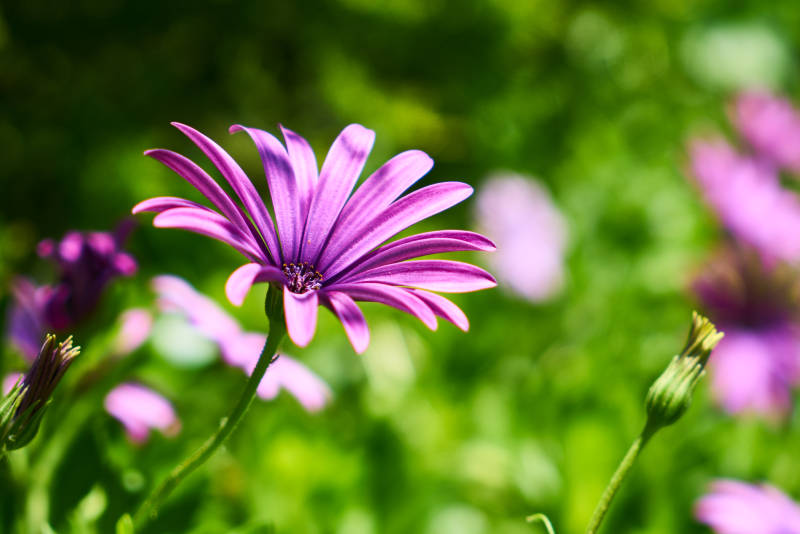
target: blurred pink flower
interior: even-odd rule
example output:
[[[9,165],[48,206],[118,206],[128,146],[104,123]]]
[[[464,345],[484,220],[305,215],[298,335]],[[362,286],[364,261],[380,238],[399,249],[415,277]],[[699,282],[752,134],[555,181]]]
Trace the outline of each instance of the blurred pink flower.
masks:
[[[158,296],[158,303],[162,310],[179,312],[184,315],[200,334],[214,341],[219,346],[223,360],[230,365],[241,368],[250,376],[255,367],[266,340],[266,335],[252,332],[244,332],[238,323],[211,299],[195,290],[190,284],[178,277],[165,275],[153,278],[152,285]],[[302,364],[285,355],[281,355],[272,363],[258,386],[257,393],[263,399],[273,399],[282,387],[292,394],[309,412],[318,411],[326,405],[331,396],[330,389],[324,381]]]
[[[712,354],[710,361],[712,393],[719,404],[729,413],[751,412],[772,418],[785,416],[792,407],[791,390],[800,383],[800,333],[797,272],[784,264],[765,265],[759,255],[737,248],[730,248],[721,252],[708,263],[693,283],[693,289],[698,296],[704,309],[725,335]]]
[[[176,434],[180,429],[180,423],[170,402],[158,393],[142,385],[131,383],[123,383],[113,389],[106,397],[104,403],[106,411],[121,422],[131,440],[140,444],[148,440],[151,429],[157,429],[169,436]]]
[[[790,101],[773,95],[766,91],[751,91],[740,94],[733,105],[733,119],[739,131],[754,150],[755,154],[778,167],[784,168],[796,173],[800,173],[800,112],[793,107]]]
[[[695,507],[695,517],[701,522],[707,525],[718,534],[800,534],[800,506],[775,487],[768,485],[753,485],[734,480],[717,480],[711,484],[710,492],[698,500]]]
[[[497,251],[488,260],[502,286],[533,302],[545,300],[553,296],[562,288],[564,279],[564,256],[567,239],[567,223],[543,186],[534,179],[511,173],[501,173],[490,176],[477,194],[476,221],[478,228],[496,243]]]
[[[131,308],[122,313],[119,318],[120,328],[112,343],[112,350],[114,354],[122,356],[129,354],[141,346],[148,338],[152,328],[153,319],[150,312],[142,308]]]
[[[800,200],[795,193],[782,187],[777,174],[771,165],[751,157],[738,154],[725,140],[695,140],[690,147],[692,173],[707,203],[712,207],[723,224],[737,239],[756,248],[765,259],[800,260]]]
[[[4,376],[2,383],[2,395],[4,396],[8,394],[11,390],[23,376],[23,373],[19,372],[13,372]]]

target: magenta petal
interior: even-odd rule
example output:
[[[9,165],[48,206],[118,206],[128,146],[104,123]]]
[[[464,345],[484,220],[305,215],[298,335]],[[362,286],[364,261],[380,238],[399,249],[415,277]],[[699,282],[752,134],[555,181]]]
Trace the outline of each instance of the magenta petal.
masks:
[[[214,238],[230,245],[243,254],[255,261],[263,260],[263,256],[251,238],[245,235],[232,223],[217,213],[207,208],[174,208],[161,213],[154,218],[153,225],[160,228],[178,228]]]
[[[272,266],[266,266],[255,263],[250,263],[242,266],[235,270],[229,277],[225,286],[226,295],[231,303],[236,306],[241,306],[252,285],[257,282],[262,282],[273,281],[278,282],[284,280],[285,276],[282,271]]]
[[[152,316],[148,310],[141,308],[132,308],[122,313],[120,317],[121,327],[113,341],[114,353],[121,356],[129,354],[141,346],[149,337],[152,326],[153,320]]]
[[[276,397],[282,387],[296,398],[307,411],[316,412],[323,408],[331,398],[331,391],[325,382],[303,364],[285,355],[281,355],[276,361],[272,363],[258,386],[257,393],[261,398],[270,399]]]
[[[280,239],[282,258],[288,262],[297,257],[304,224],[301,212],[300,201],[297,184],[294,173],[288,154],[279,140],[267,132],[259,129],[249,128],[239,125],[232,125],[229,132],[245,131],[254,141],[262,161],[272,201]]]
[[[300,259],[316,265],[320,253],[340,212],[355,184],[362,170],[374,142],[375,133],[357,124],[351,124],[342,131],[331,147],[321,169],[319,183],[312,199],[304,235]]]
[[[452,293],[467,292],[490,288],[497,285],[495,280],[489,273],[482,269],[467,263],[447,260],[419,260],[396,263],[375,268],[346,277],[343,281],[347,283],[358,282],[377,282]]]
[[[449,231],[436,231],[407,237],[388,244],[368,254],[340,274],[339,277],[344,278],[349,277],[349,273],[361,272],[371,268],[432,254],[461,251],[494,251],[494,245],[490,240],[474,232],[447,230]]]
[[[160,213],[173,208],[186,207],[202,209],[213,211],[202,205],[192,201],[177,197],[166,196],[147,199],[135,205],[132,209],[132,213],[135,214],[146,212]]]
[[[350,341],[356,353],[360,354],[364,352],[368,346],[370,337],[368,326],[363,314],[360,309],[350,296],[345,293],[336,291],[326,291],[323,296],[325,302],[341,322]]]
[[[205,171],[192,161],[178,153],[162,149],[145,150],[145,155],[153,158],[162,163],[187,181],[201,193],[230,220],[243,229],[247,228],[246,221],[239,208],[224,191]]]
[[[409,289],[410,292],[421,299],[429,306],[436,316],[441,317],[450,322],[465,332],[469,330],[469,322],[467,317],[459,307],[448,299],[440,295],[426,291],[417,289]]]
[[[346,293],[353,299],[357,301],[377,302],[397,308],[418,318],[431,330],[436,330],[438,325],[434,313],[422,300],[405,289],[378,283],[344,283],[332,286],[331,290]]]
[[[284,286],[284,309],[287,329],[289,336],[295,344],[301,347],[307,346],[313,337],[316,329],[318,310],[318,296],[316,291],[309,291],[303,294],[296,294],[291,292],[288,287]]]
[[[326,256],[331,264],[320,263],[318,269],[330,279],[363,255],[397,233],[421,220],[447,209],[470,196],[473,190],[469,185],[458,182],[444,182],[422,188],[403,197],[392,204],[377,217],[373,219],[367,227],[357,232],[349,233],[341,248],[335,250],[331,247],[326,248]]]
[[[272,263],[277,264],[276,255],[280,253],[280,247],[272,220],[261,198],[250,180],[235,160],[217,144],[209,138],[189,126],[175,122],[171,123],[193,141],[206,155],[219,170],[240,198],[246,209],[253,218],[255,224],[264,239],[271,254]]]
[[[130,383],[123,383],[112,390],[106,397],[104,403],[106,410],[123,424],[130,438],[137,443],[145,442],[149,435],[149,429],[156,428],[169,435],[174,434],[179,429],[180,425],[172,406],[164,397],[152,390],[138,384]]]
[[[301,220],[305,224],[313,195],[318,182],[318,171],[317,162],[312,148],[304,138],[292,131],[281,126],[281,128],[297,184],[298,196],[300,200]]]
[[[409,150],[394,157],[382,166],[363,183],[346,203],[332,231],[330,240],[320,259],[321,264],[327,263],[330,257],[328,250],[340,250],[343,240],[354,233],[358,233],[396,199],[404,191],[428,172],[433,167],[433,160],[424,152],[417,150]]]

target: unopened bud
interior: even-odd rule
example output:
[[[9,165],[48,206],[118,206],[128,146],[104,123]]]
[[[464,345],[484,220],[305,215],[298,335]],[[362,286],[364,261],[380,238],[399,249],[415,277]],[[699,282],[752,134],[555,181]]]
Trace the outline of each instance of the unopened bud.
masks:
[[[73,347],[71,336],[59,344],[54,335],[48,334],[38,355],[20,383],[16,384],[0,404],[0,449],[13,450],[25,446],[35,437],[46,408],[57,385],[74,358],[80,351],[80,347]]]
[[[717,331],[712,322],[693,311],[692,323],[684,349],[680,354],[674,357],[666,369],[656,380],[651,387],[646,398],[646,408],[648,416],[648,425],[654,428],[670,425],[679,419],[690,406],[696,384],[705,372],[705,366],[713,349],[725,334]]]

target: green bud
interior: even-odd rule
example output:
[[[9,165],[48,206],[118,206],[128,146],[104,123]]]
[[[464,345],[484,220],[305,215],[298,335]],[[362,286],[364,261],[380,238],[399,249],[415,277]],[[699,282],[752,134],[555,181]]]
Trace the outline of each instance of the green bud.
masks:
[[[656,380],[651,387],[646,398],[646,408],[648,416],[648,426],[655,428],[671,425],[681,417],[690,406],[694,390],[698,381],[705,373],[705,366],[713,349],[725,334],[717,331],[713,323],[696,312],[693,312],[692,322],[685,347],[681,353],[674,357],[666,369]]]
[[[59,344],[54,335],[48,334],[38,355],[20,383],[18,383],[0,403],[0,448],[7,450],[15,450],[28,444],[37,434],[40,422],[51,399],[52,393],[74,358],[80,351],[79,347],[73,348],[71,336]]]

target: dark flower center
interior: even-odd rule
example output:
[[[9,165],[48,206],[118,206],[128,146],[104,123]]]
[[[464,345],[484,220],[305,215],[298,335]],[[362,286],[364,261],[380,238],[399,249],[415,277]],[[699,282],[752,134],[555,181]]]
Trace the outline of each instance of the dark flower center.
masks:
[[[301,294],[311,290],[317,290],[321,288],[323,278],[321,273],[315,270],[314,265],[304,262],[295,264],[296,263],[283,264],[282,270],[288,279],[287,287],[294,293]]]

